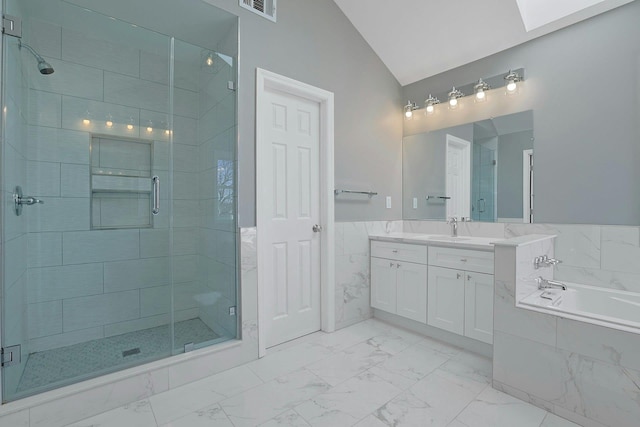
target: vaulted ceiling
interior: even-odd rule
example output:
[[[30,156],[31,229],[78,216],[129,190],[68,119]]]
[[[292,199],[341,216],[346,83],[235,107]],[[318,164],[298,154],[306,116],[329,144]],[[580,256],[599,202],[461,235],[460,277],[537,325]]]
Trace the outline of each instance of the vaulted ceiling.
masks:
[[[493,54],[589,18],[632,1],[627,0],[405,0],[334,0],[344,13],[402,85],[406,85]]]

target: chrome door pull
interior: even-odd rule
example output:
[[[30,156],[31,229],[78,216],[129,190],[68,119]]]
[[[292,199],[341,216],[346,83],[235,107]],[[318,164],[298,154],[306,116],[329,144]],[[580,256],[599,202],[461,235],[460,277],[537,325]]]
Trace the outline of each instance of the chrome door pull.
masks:
[[[320,225],[316,224],[312,227],[313,232],[317,233],[322,231],[323,229],[324,228]]]
[[[153,207],[152,214],[154,215],[158,215],[160,211],[160,180],[158,176],[153,176],[152,180],[153,186]]]

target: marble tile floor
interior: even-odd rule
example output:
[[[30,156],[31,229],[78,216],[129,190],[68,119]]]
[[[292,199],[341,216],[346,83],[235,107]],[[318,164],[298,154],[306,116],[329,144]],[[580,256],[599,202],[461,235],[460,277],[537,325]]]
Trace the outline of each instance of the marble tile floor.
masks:
[[[39,389],[58,385],[67,381],[95,375],[101,372],[110,371],[117,367],[124,365],[132,366],[171,353],[171,332],[168,324],[160,326],[99,339],[45,351],[29,354],[18,388],[19,393],[28,393]],[[219,336],[198,318],[175,322],[174,334],[177,348],[187,343],[201,343],[217,339]]]
[[[257,426],[267,427],[286,426],[298,427],[321,426],[393,427],[414,426],[482,427],[568,427],[577,425],[490,387],[491,363],[488,359],[440,342],[371,319],[330,334],[319,332],[269,350],[267,356],[259,360],[72,424],[76,427],[113,427],[118,426],[153,427],[194,427],[207,426],[234,427]]]

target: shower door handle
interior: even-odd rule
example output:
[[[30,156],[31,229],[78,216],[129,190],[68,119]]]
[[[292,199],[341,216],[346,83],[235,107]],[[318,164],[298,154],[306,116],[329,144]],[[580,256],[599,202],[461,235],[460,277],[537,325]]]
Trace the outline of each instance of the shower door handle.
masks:
[[[158,215],[160,211],[160,180],[158,176],[153,176],[152,180],[153,186],[153,207],[152,214],[154,215]]]

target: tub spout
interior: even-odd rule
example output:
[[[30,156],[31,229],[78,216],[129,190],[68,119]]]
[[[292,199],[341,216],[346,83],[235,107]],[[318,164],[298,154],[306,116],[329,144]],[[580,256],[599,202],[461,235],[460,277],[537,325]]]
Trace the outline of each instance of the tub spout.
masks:
[[[538,289],[542,290],[545,289],[559,289],[566,290],[567,286],[561,282],[550,280],[545,279],[541,276],[536,279],[536,281],[538,284]]]

